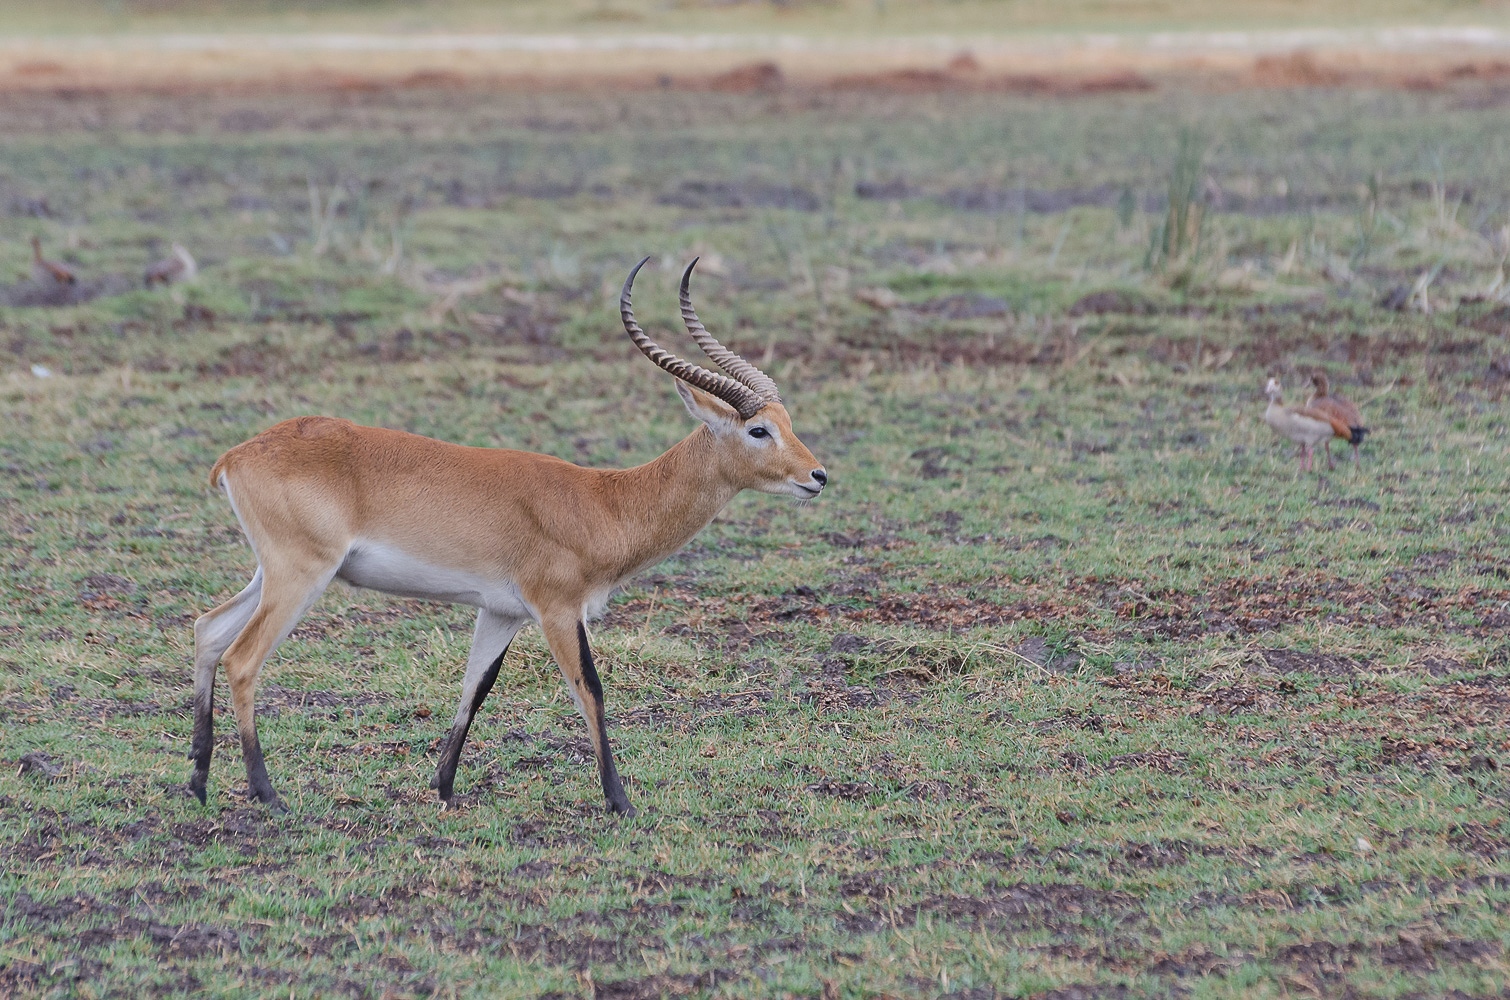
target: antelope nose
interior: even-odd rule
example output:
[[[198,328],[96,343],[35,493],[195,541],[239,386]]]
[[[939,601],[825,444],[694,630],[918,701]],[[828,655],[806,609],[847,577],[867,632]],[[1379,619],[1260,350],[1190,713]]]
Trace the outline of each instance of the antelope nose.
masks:
[[[828,476],[824,470],[820,469],[811,471],[811,476],[819,485],[820,489],[826,485],[828,481]]]

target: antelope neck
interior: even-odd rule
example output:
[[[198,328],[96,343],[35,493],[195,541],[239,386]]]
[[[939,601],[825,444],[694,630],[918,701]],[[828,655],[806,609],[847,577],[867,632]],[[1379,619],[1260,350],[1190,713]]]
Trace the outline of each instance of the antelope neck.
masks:
[[[606,473],[617,488],[608,492],[624,547],[625,563],[634,569],[650,564],[677,550],[703,528],[743,487],[725,477],[713,433],[703,425],[657,458],[640,466]]]

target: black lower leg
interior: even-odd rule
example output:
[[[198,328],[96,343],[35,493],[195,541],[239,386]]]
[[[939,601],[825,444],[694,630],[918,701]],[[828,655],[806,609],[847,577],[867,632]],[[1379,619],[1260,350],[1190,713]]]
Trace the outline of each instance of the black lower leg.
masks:
[[[598,717],[599,736],[603,749],[602,757],[599,763],[600,776],[603,790],[611,811],[628,816],[635,816],[638,812],[629,801],[617,771],[607,737],[605,722],[600,703]]]
[[[441,800],[448,803],[452,800],[455,773],[474,717],[493,687],[507,651],[507,646],[489,667],[481,679],[475,694],[463,720],[453,726],[442,752],[441,759],[436,775],[431,783],[431,788],[438,790]]]
[[[242,747],[248,778],[250,794],[253,799],[275,807],[282,808],[280,801],[269,780],[259,739],[254,732],[249,735],[242,733]]]
[[[611,811],[628,816],[636,815],[636,810],[629,802],[616,769],[607,735],[602,684],[595,668],[584,623],[578,622],[579,660],[584,681],[592,700],[592,714],[597,730],[598,743],[601,748],[598,761],[603,790]]]
[[[194,764],[189,784],[190,789],[203,804],[207,801],[207,782],[213,747],[213,698],[209,697],[196,702],[193,738],[191,746],[190,757]]]

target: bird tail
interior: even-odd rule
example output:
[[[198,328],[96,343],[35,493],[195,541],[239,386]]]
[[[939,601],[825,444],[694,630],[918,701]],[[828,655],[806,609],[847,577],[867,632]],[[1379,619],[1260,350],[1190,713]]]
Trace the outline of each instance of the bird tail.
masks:
[[[1367,434],[1370,433],[1370,429],[1366,427],[1350,427],[1351,432],[1350,443],[1354,445],[1360,445]]]

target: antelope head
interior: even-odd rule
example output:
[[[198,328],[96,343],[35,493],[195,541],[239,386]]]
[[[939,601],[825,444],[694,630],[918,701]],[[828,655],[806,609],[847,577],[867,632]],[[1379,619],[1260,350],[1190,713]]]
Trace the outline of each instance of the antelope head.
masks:
[[[676,388],[690,414],[704,423],[717,445],[714,452],[721,476],[733,487],[801,499],[817,497],[829,480],[825,469],[795,434],[775,382],[760,369],[721,344],[705,329],[692,306],[688,284],[698,259],[694,259],[683,274],[680,289],[681,314],[690,336],[723,373],[711,371],[670,354],[647,336],[635,320],[631,304],[632,283],[648,257],[634,267],[623,286],[620,302],[622,321],[629,337],[652,362],[677,378]]]

